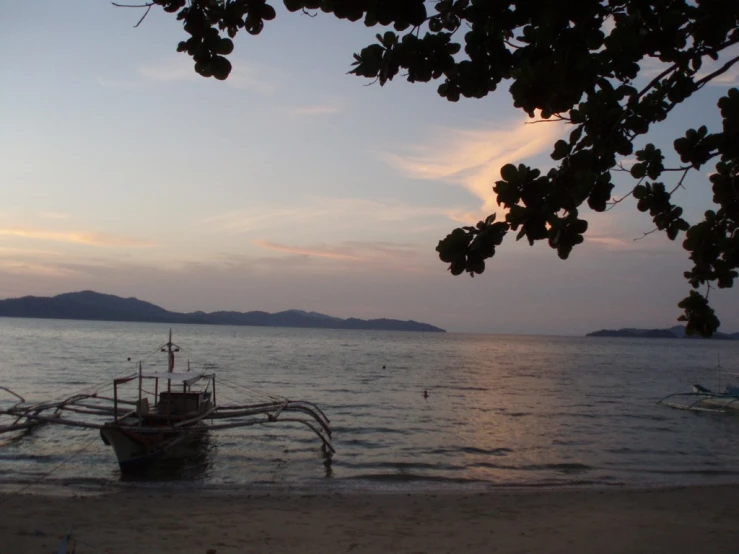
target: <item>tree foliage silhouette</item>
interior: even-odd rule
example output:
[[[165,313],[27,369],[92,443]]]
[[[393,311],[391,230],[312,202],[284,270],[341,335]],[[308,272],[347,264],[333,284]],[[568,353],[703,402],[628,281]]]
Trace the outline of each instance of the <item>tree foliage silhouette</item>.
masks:
[[[546,120],[559,120],[573,127],[568,139],[555,142],[551,156],[559,164],[547,172],[524,165],[505,165],[493,189],[507,214],[501,222],[493,215],[475,225],[456,229],[438,243],[437,251],[454,275],[482,273],[509,230],[532,243],[545,240],[564,260],[583,239],[589,225],[579,214],[584,205],[600,213],[624,198],[613,199],[613,172],[627,169],[620,163],[627,155],[637,159],[628,172],[637,181],[631,192],[640,211],[650,213],[656,228],[673,240],[681,237],[694,267],[684,275],[693,290],[679,303],[688,332],[710,336],[720,324],[707,299],[712,286],[731,288],[739,265],[739,90],[732,88],[718,101],[722,129],[688,129],[672,146],[682,163],[677,167],[665,167],[663,150],[650,143],[635,152],[634,142],[675,108],[739,62],[739,7],[738,0],[583,0],[571,3],[548,0],[337,0],[283,0],[288,11],[321,11],[339,18],[389,29],[377,35],[377,42],[355,54],[351,74],[379,81],[380,86],[399,76],[411,82],[439,81],[438,94],[450,101],[484,97],[503,83],[508,85],[514,106]],[[263,0],[156,0],[141,7],[160,6],[180,19],[189,37],[176,48],[194,58],[196,73],[226,80],[232,67],[227,57],[235,48],[232,39],[242,29],[255,36],[276,16],[275,8]],[[690,225],[672,198],[691,170],[710,171],[714,209],[705,212],[703,221]],[[640,64],[649,59],[660,60],[662,71],[647,78]]]

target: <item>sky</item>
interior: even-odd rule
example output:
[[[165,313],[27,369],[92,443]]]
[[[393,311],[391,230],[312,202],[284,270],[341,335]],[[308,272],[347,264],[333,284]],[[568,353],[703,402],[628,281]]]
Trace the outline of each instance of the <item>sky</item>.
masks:
[[[485,99],[450,103],[436,94],[436,84],[410,84],[400,79],[383,87],[348,74],[353,54],[372,42],[377,30],[320,15],[289,14],[275,2],[279,16],[259,36],[237,35],[231,76],[224,83],[195,74],[189,56],[175,52],[178,42],[188,37],[174,17],[155,8],[138,28],[139,10],[116,8],[101,0],[12,0],[4,5],[0,30],[0,297],[45,296],[86,289],[146,300],[175,311],[303,309],[341,317],[415,319],[457,332],[576,335],[602,328],[673,326],[680,312],[676,304],[690,289],[681,274],[691,266],[680,244],[655,233],[636,241],[654,225],[627,200],[605,214],[584,213],[590,225],[585,241],[564,262],[544,243],[506,241],[482,275],[452,277],[435,252],[436,243],[457,226],[476,222],[497,209],[492,187],[503,164],[523,162],[545,170],[552,167],[551,146],[570,131],[560,123],[527,124],[525,113],[514,109],[505,85]],[[667,147],[690,126],[719,126],[716,101],[739,81],[735,71],[680,108],[648,138]],[[691,174],[677,198],[692,223],[711,205],[708,172]],[[739,331],[739,290],[714,290],[710,294],[724,331]],[[634,185],[619,176],[619,193]],[[645,74],[656,73],[658,64],[645,63]]]

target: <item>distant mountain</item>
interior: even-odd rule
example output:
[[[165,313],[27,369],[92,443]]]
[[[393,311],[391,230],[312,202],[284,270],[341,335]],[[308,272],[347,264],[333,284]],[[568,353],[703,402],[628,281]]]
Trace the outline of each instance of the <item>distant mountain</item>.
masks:
[[[686,335],[684,326],[679,325],[666,329],[646,329],[624,328],[616,330],[601,330],[589,333],[585,336],[598,337],[619,337],[642,338],[701,338],[699,337]],[[716,332],[712,338],[730,340],[739,340],[739,333],[733,333],[729,334]]]
[[[299,310],[288,310],[272,314],[261,311],[239,312],[231,311],[179,313],[166,310],[151,303],[132,298],[126,298],[89,291],[62,294],[52,297],[40,297],[28,296],[20,298],[0,300],[0,317],[147,322],[284,327],[372,330],[381,330],[445,332],[445,330],[426,323],[388,319],[363,320],[354,318],[342,319],[315,312],[307,312]]]

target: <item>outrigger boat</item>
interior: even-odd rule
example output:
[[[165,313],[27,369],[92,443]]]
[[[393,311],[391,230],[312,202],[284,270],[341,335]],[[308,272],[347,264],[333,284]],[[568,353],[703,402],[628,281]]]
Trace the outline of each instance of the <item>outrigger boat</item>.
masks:
[[[727,412],[739,412],[739,387],[729,384],[725,385],[723,392],[715,392],[699,384],[694,384],[691,392],[670,394],[657,402],[672,408],[695,411],[726,413]],[[719,373],[719,390],[721,387],[721,380],[723,376],[730,376],[737,377],[737,374]]]
[[[98,430],[105,444],[113,447],[121,469],[125,470],[146,464],[180,444],[201,437],[209,431],[283,422],[299,423],[308,427],[320,440],[323,453],[329,459],[335,451],[332,445],[330,421],[319,407],[309,402],[269,396],[266,401],[249,404],[229,405],[216,405],[216,375],[211,371],[192,371],[188,362],[187,371],[175,372],[175,356],[181,348],[173,343],[170,330],[169,340],[157,350],[168,353],[167,372],[145,372],[140,361],[136,373],[112,379],[112,397],[103,394],[103,390],[110,388],[109,383],[97,390],[81,392],[58,401],[35,403],[29,403],[20,395],[5,387],[0,388],[16,397],[17,401],[9,407],[0,410],[0,416],[13,418],[12,422],[0,427],[0,434],[27,430],[42,424],[64,425]],[[137,383],[137,397],[133,399],[121,397],[120,388],[129,383]],[[71,413],[77,415],[79,419],[64,417]]]

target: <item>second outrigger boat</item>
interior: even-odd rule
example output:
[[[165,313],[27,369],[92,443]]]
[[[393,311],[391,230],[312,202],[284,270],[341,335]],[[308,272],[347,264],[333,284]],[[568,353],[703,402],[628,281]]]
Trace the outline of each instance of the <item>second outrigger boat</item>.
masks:
[[[731,384],[726,384],[722,392],[716,392],[700,384],[694,384],[691,392],[670,394],[657,402],[672,408],[694,411],[726,413],[727,412],[739,413],[739,387]],[[721,379],[739,377],[738,374],[719,372],[719,390],[721,390]]]
[[[192,371],[189,362],[186,371],[175,372],[175,358],[181,347],[173,343],[170,330],[169,341],[158,349],[167,353],[167,371],[145,372],[140,362],[136,373],[112,379],[112,397],[104,394],[109,384],[97,390],[81,392],[59,401],[35,403],[29,403],[20,395],[5,387],[0,388],[16,397],[17,401],[8,407],[0,410],[0,417],[13,418],[12,422],[0,426],[0,434],[24,430],[43,424],[52,424],[97,429],[106,445],[112,445],[122,471],[147,464],[179,444],[200,437],[208,431],[282,422],[290,422],[304,424],[319,438],[324,455],[330,459],[335,451],[332,445],[330,421],[319,407],[313,403],[272,396],[266,397],[265,401],[247,404],[220,405],[216,404],[216,375],[211,371]],[[137,385],[137,395],[134,400],[120,395],[122,387],[130,382]],[[76,414],[76,419],[68,418],[67,414]]]

